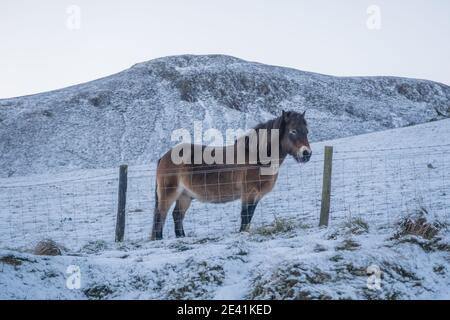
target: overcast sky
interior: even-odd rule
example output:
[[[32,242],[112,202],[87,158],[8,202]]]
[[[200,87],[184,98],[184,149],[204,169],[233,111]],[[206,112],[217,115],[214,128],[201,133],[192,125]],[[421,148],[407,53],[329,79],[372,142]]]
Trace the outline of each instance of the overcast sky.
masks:
[[[36,93],[93,80],[126,69],[135,63],[167,55],[220,53],[269,64],[287,66],[303,70],[342,76],[365,75],[390,75],[430,79],[450,85],[450,0],[389,0],[385,1],[345,0],[341,1],[257,0],[130,0],[124,1],[80,0],[27,0],[3,0],[0,5],[0,98]]]

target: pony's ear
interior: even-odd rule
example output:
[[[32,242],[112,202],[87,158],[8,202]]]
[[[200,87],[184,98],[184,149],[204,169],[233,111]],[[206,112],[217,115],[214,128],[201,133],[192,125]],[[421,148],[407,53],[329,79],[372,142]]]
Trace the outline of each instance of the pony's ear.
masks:
[[[282,114],[283,115],[279,118],[277,126],[279,130],[279,136],[280,138],[283,137],[285,129],[288,116],[289,112],[285,112],[283,109]]]
[[[304,119],[306,112],[306,108],[302,114],[301,114]]]

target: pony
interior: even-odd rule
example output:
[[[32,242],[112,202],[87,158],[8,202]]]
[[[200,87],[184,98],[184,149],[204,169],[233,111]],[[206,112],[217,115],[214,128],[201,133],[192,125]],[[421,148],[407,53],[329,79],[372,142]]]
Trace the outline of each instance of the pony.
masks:
[[[308,127],[305,117],[305,112],[283,111],[280,117],[259,124],[253,128],[256,135],[256,147],[252,148],[250,135],[245,135],[235,140],[233,145],[214,147],[210,154],[218,156],[222,160],[228,156],[232,161],[208,163],[203,159],[193,162],[196,152],[201,154],[209,148],[203,145],[187,144],[181,144],[178,149],[178,155],[188,160],[181,163],[173,160],[174,148],[165,153],[158,161],[156,177],[155,202],[153,225],[150,238],[154,240],[162,239],[164,226],[169,209],[176,203],[172,213],[174,221],[176,237],[185,237],[183,221],[187,211],[193,199],[209,203],[223,203],[241,199],[241,221],[240,232],[248,231],[254,213],[259,201],[274,188],[278,175],[278,170],[271,174],[263,174],[262,169],[269,167],[260,154],[261,148],[266,148],[269,155],[278,154],[276,160],[279,167],[288,155],[292,156],[298,163],[305,163],[310,160],[312,152],[308,139]],[[239,146],[244,147],[239,159]],[[269,134],[261,134],[264,130]],[[256,152],[257,156],[250,160]]]

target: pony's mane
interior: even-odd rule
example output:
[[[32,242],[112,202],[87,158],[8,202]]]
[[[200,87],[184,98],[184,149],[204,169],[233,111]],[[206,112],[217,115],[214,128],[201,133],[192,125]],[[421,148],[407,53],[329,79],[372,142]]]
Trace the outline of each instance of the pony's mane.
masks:
[[[277,117],[277,118],[272,119],[265,122],[262,122],[255,126],[253,129],[257,131],[260,129],[274,129],[279,128],[279,121],[281,117]]]
[[[268,130],[269,138],[270,136],[270,130],[273,129],[280,129],[281,124],[282,120],[282,115],[278,117],[274,118],[265,122],[262,122],[252,128],[256,133],[258,133],[260,129],[266,129]],[[249,135],[245,134],[240,137],[237,138],[234,143],[236,144],[237,143],[239,139],[246,139],[246,144],[247,142],[248,136]],[[279,133],[280,135],[280,139],[283,135],[283,130]],[[259,137],[257,141],[258,145],[259,143]],[[270,145],[268,147],[270,150]]]

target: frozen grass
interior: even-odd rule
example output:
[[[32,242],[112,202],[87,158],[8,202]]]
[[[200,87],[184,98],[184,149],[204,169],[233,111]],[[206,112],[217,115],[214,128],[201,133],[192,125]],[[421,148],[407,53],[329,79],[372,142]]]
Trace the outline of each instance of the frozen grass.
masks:
[[[44,239],[46,240],[39,241],[36,245],[33,251],[34,256],[35,255],[54,256],[61,255],[61,250],[57,243],[50,239]]]
[[[428,211],[425,208],[421,207],[417,211],[412,214],[401,219],[398,226],[398,231],[395,237],[398,238],[408,235],[418,236],[428,240],[432,239],[438,234],[441,229],[445,227],[447,223],[440,223],[436,221],[432,221],[430,222],[427,216],[429,215]]]

